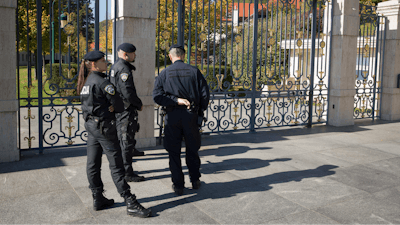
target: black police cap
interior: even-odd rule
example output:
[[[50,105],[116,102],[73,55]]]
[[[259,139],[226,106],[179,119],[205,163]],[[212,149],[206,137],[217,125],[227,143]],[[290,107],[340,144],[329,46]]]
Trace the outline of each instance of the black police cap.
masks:
[[[132,44],[128,43],[124,43],[120,45],[119,45],[117,49],[117,51],[121,50],[127,53],[131,53],[136,51],[136,47]]]
[[[103,52],[96,50],[95,51],[87,52],[89,53],[85,54],[84,59],[90,61],[97,61],[102,58],[104,58],[105,54]]]
[[[169,51],[171,51],[171,49],[176,48],[178,48],[184,51],[185,53],[185,50],[183,46],[178,44],[175,44],[171,46],[170,47]]]

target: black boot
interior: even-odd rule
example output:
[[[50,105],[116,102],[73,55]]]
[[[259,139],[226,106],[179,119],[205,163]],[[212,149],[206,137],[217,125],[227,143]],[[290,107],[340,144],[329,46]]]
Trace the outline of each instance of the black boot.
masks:
[[[132,216],[144,218],[149,217],[151,214],[151,210],[149,209],[144,208],[137,200],[135,195],[131,195],[130,197],[125,197],[125,202],[127,206],[127,214]]]
[[[126,182],[138,182],[145,181],[145,177],[144,176],[140,176],[135,173],[132,174],[134,175],[126,175],[125,178]]]
[[[114,200],[112,199],[108,199],[104,197],[103,192],[104,191],[97,191],[92,193],[93,199],[93,209],[96,211],[104,209],[109,207],[113,205],[114,204]]]
[[[146,154],[144,152],[138,151],[135,147],[132,152],[132,156],[134,157],[135,156],[143,156]]]

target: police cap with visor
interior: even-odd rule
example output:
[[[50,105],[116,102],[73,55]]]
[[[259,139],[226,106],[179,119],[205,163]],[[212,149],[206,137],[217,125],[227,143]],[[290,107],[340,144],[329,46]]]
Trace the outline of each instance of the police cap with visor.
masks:
[[[103,52],[96,50],[94,51],[88,52],[86,55],[85,53],[84,60],[90,61],[94,61],[95,62],[102,58],[104,58],[105,54]]]
[[[169,50],[170,51],[174,48],[178,48],[184,51],[182,52],[185,52],[185,50],[183,46],[178,44],[175,44],[171,46]]]
[[[128,43],[124,43],[120,45],[119,45],[117,49],[117,51],[121,50],[127,53],[131,53],[136,51],[136,47],[132,44]]]

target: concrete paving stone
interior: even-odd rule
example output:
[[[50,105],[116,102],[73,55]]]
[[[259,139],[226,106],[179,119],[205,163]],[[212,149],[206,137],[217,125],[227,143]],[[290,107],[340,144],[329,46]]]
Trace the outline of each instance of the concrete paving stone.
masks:
[[[297,151],[301,150],[305,152],[315,152],[319,151],[332,149],[344,147],[346,145],[344,144],[336,141],[329,138],[330,137],[325,135],[320,137],[316,137],[313,135],[312,137],[306,138],[303,139],[290,141],[290,144],[296,147],[292,150]]]
[[[395,132],[388,130],[378,130],[380,131],[374,130],[368,130],[366,131],[365,131],[358,133],[357,134],[369,139],[370,140],[367,144],[377,143],[382,142],[390,141],[390,140],[398,138],[400,134],[399,132]],[[359,142],[362,143],[364,142]]]
[[[305,170],[314,169],[320,166],[326,165],[330,165],[335,166],[339,168],[345,167],[349,167],[355,165],[354,163],[350,162],[324,154],[325,151],[322,151],[318,152],[311,152],[306,154],[292,155],[286,156],[292,159],[284,163],[288,165],[298,169],[299,170]],[[334,151],[337,149],[333,149],[331,150],[325,150],[328,151]]]
[[[75,188],[80,187],[88,187],[89,184],[87,178],[86,168],[86,164],[81,165],[69,166],[61,167],[60,169],[65,177],[66,177],[71,186]],[[101,176],[103,183],[113,182],[112,181],[111,173],[110,171],[108,162],[106,157],[103,154],[102,161],[101,172]]]
[[[375,198],[382,200],[386,202],[390,202],[400,205],[400,186],[396,186],[396,187],[389,188],[381,191],[376,192],[372,194]]]
[[[253,164],[252,163],[250,167],[246,167],[242,169],[238,168],[228,171],[231,173],[247,181],[257,182],[261,186],[270,188],[269,184],[273,184],[284,180],[288,180],[289,176],[286,176],[293,171],[297,171],[297,169],[287,164],[283,163],[287,160],[291,160],[291,158],[276,158],[278,159],[273,159],[267,164],[264,162],[257,162]]]
[[[7,173],[0,174],[0,200],[5,199],[12,199],[17,197],[27,196],[40,193],[44,193],[61,190],[72,189],[72,188],[66,179],[58,168],[49,168],[51,169],[46,169],[23,171],[19,172]]]
[[[385,172],[390,173],[397,176],[400,176],[400,157],[396,157],[390,159],[382,160],[366,164],[363,164],[366,166],[375,169]]]
[[[332,150],[321,151],[320,153],[325,155],[343,160],[352,163],[359,164],[363,164],[392,158],[396,157],[396,155],[388,153],[383,152],[378,150],[371,149],[367,147],[359,146],[348,146],[344,148],[330,149]]]
[[[381,151],[399,156],[400,156],[400,142],[390,141],[379,141],[381,142],[366,144],[362,144],[359,146],[364,146],[369,148]],[[397,134],[397,136],[400,136],[400,135]]]
[[[329,179],[335,180],[350,186],[372,193],[377,192],[382,190],[400,185],[400,180],[399,176],[398,176],[362,165],[357,165],[352,167],[346,168],[341,168],[335,171],[333,175],[329,176]]]
[[[53,168],[73,164],[78,164],[82,163],[82,161],[86,162],[86,150],[81,147],[73,147],[69,148],[62,148],[58,149],[44,150],[43,154],[39,154],[37,150],[31,151],[21,151],[21,160],[17,162],[3,163],[0,164],[0,173],[12,172],[32,170],[39,169],[49,168]]]
[[[368,193],[352,196],[341,202],[316,209],[316,211],[342,224],[392,224],[390,223],[399,224],[400,222],[400,206],[396,204],[377,199]]]
[[[67,223],[69,224],[98,224],[98,221],[93,217],[88,217],[90,218],[81,219],[76,221],[71,221]]]
[[[203,173],[200,179],[202,182],[202,187],[209,192],[218,192],[239,188],[246,186],[258,186],[260,182],[253,178],[242,178],[231,172],[233,171],[217,172],[213,173],[210,171],[211,172],[207,172]],[[191,185],[190,183],[186,183],[186,187],[190,187],[191,189]]]
[[[333,220],[330,218],[311,210],[308,210],[303,212],[292,214],[276,220],[268,221],[267,224],[338,224],[338,222]]]
[[[82,203],[79,198],[73,190],[65,190],[61,191],[36,194],[10,200],[0,201],[0,208],[1,222],[8,224],[24,224],[33,223],[37,224],[44,223],[50,224],[61,223],[67,223],[70,221],[75,221],[87,218],[91,216]]]
[[[339,143],[343,145],[357,145],[361,143],[367,144],[370,143],[374,143],[378,141],[380,141],[380,139],[373,138],[365,136],[362,135],[363,132],[350,133],[346,132],[339,132],[341,133],[337,133],[327,136],[321,137],[321,141],[327,141]]]
[[[152,207],[152,217],[146,218],[142,218],[134,217],[127,215],[125,207],[119,207],[117,211],[103,210],[100,214],[95,217],[99,224],[216,224],[217,222],[212,218],[204,212],[200,210],[192,204],[188,203],[185,199],[179,199]]]
[[[198,208],[214,219],[219,223],[226,224],[256,224],[280,218],[295,213],[306,211],[306,209],[271,192],[263,190],[253,186],[242,187],[244,188],[228,190],[223,192],[213,193],[204,193],[199,191],[197,195],[187,200],[194,203],[193,204]]]
[[[358,189],[333,180],[331,180],[325,177],[308,177],[310,178],[305,178],[298,181],[294,181],[272,184],[271,187],[272,187],[271,192],[283,197],[304,207],[309,209],[313,209],[319,207],[333,203],[349,197],[355,194],[358,194],[364,192]]]

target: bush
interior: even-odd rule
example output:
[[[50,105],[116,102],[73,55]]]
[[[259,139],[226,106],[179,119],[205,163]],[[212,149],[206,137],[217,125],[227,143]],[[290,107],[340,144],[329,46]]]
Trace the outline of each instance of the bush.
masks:
[[[222,89],[225,90],[229,87],[228,86],[224,86],[225,82],[229,83],[231,86],[229,90],[233,89],[232,85],[233,79],[231,75],[231,68],[228,66],[220,66],[216,65],[215,67],[211,66],[203,65],[203,69],[202,71],[200,64],[198,67],[203,74],[207,82],[212,90],[218,89],[218,84],[219,84],[216,76],[220,74],[224,74],[224,78],[222,81]],[[215,77],[214,74],[214,69],[215,71]],[[207,71],[207,67],[208,69],[208,74]]]
[[[77,81],[78,79],[76,75],[78,72],[78,65],[76,64],[71,63],[70,66],[71,66],[71,70],[70,77],[68,77],[68,74],[69,64],[62,64],[62,75],[64,76],[60,76],[59,65],[60,64],[53,64],[52,67],[52,76],[50,73],[50,64],[45,65],[45,69],[47,78],[47,82],[49,83],[49,89],[58,93],[61,97],[76,96],[77,96],[76,89]],[[58,85],[58,89],[57,91],[57,87]]]

